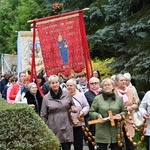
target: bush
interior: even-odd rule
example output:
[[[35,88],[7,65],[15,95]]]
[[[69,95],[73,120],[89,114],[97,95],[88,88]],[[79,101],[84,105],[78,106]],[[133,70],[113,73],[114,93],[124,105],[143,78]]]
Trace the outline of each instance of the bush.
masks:
[[[44,122],[35,112],[29,105],[25,104],[10,104],[4,103],[2,99],[0,101],[0,120],[1,120],[0,124],[1,128],[0,129],[0,149],[15,150],[13,149],[24,150],[59,150],[59,142],[57,138],[54,134],[47,126]]]
[[[100,60],[97,58],[92,61],[92,65],[93,69],[99,70],[100,74],[101,74],[101,78],[103,79],[108,78],[115,74],[115,72],[112,72],[108,66],[108,64],[112,62],[113,60],[113,58],[108,59],[104,60]]]

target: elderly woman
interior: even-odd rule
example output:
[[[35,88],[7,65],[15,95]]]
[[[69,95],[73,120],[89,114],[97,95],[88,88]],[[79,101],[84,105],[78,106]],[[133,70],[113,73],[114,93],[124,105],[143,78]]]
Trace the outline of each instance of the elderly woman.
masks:
[[[77,113],[75,113],[71,114],[73,119],[75,122],[74,126],[73,127],[74,143],[73,142],[74,148],[74,150],[83,150],[83,136],[82,125],[85,125],[84,120],[82,121],[83,120],[78,120],[78,116],[80,117],[84,117],[89,111],[89,105],[87,101],[85,95],[84,97],[84,93],[80,92],[76,89],[77,83],[76,85],[76,81],[75,79],[71,79],[69,80],[68,80],[66,84],[67,86],[67,90],[71,93],[72,97],[72,98],[77,109]]]
[[[89,114],[92,120],[93,119],[100,119],[101,121],[101,123],[96,124],[95,141],[99,147],[100,150],[107,150],[107,147],[109,143],[111,147],[111,150],[117,150],[119,149],[118,144],[117,133],[118,135],[118,128],[116,122],[116,120],[120,121],[122,117],[122,115],[124,115],[126,114],[126,110],[124,105],[123,102],[120,97],[116,96],[114,92],[114,82],[110,79],[107,78],[102,81],[101,85],[103,92],[103,93],[95,97],[95,98],[91,106]],[[115,126],[111,126],[111,124],[109,118],[110,117],[108,113],[111,109],[113,116],[115,116]]]
[[[139,107],[139,110],[142,115],[146,120],[147,124],[145,136],[146,142],[146,150],[149,150],[150,148],[150,90],[148,91],[147,91],[143,98]]]
[[[129,118],[129,114],[130,112],[131,118],[133,116],[133,112],[138,108],[138,104],[134,94],[132,88],[127,87],[126,84],[126,80],[124,76],[125,75],[119,74],[117,74],[115,80],[116,80],[116,84],[115,91],[116,95],[117,95],[122,98],[122,100],[128,112],[129,112],[128,114],[125,119],[127,123],[128,134],[129,134],[131,138],[134,137],[135,133],[135,129],[134,129],[132,124]],[[133,150],[135,149],[133,143],[131,142],[130,141],[126,135],[125,130],[123,127],[125,142],[126,146],[126,150]]]
[[[27,102],[27,104],[28,104],[35,109],[36,113],[40,115],[40,113],[42,102],[42,97],[38,90],[36,83],[32,82],[33,83],[28,84],[28,91],[26,91],[24,98],[24,103]]]
[[[96,96],[102,93],[102,89],[100,87],[100,80],[96,77],[91,77],[89,80],[89,87],[90,87],[88,91],[84,93],[87,100],[91,108],[91,106],[93,101]],[[89,127],[87,122],[89,121],[89,118],[90,120],[89,114],[85,116],[86,127],[87,125],[89,129],[89,130],[92,134],[94,137],[95,133],[95,127],[94,123],[93,125],[89,125]],[[92,141],[88,142],[88,144],[89,150],[94,150],[94,147],[91,142]],[[86,141],[86,136],[85,139]]]
[[[62,150],[69,150],[71,149],[71,145],[73,141],[73,129],[72,124],[69,119],[68,111],[76,112],[77,111],[75,108],[70,92],[66,90],[63,90],[60,88],[59,77],[55,75],[51,75],[48,79],[50,90],[43,98],[42,106],[41,111],[41,117],[58,138],[61,144],[61,146]]]

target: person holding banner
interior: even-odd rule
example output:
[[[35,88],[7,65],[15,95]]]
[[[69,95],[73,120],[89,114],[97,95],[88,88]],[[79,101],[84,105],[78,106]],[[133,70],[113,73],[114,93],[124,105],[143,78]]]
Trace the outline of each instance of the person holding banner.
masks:
[[[61,144],[61,146],[62,150],[71,150],[71,145],[73,142],[73,129],[72,124],[70,121],[68,113],[69,111],[75,113],[77,112],[77,109],[76,109],[71,96],[70,92],[66,90],[62,90],[60,87],[59,78],[57,75],[51,75],[48,79],[50,90],[43,98],[42,106],[41,111],[41,117],[58,138]]]
[[[119,149],[117,136],[120,131],[120,127],[119,129],[116,122],[121,120],[123,115],[126,115],[126,109],[120,97],[115,95],[114,90],[115,83],[110,79],[108,77],[101,82],[101,85],[103,93],[95,97],[90,109],[89,114],[91,119],[100,119],[101,121],[101,122],[96,124],[95,133],[95,141],[97,144],[100,150],[107,150],[108,145],[110,144],[111,150],[117,150]],[[109,112],[110,110],[115,118],[114,123],[115,121],[115,125],[113,127],[110,121],[111,120]]]

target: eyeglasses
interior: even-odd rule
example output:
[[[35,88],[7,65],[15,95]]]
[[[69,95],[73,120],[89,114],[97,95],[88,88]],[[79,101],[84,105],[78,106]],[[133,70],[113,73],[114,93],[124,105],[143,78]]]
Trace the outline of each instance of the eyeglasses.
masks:
[[[98,82],[91,82],[90,85],[94,85],[98,84]]]
[[[17,80],[12,80],[12,82],[17,82]]]

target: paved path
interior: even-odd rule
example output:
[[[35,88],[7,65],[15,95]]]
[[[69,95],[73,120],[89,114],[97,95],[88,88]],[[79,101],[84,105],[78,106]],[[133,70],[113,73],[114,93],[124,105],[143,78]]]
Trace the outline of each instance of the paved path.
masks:
[[[83,150],[89,150],[88,146],[84,145]],[[71,150],[74,150],[74,147],[72,145]]]

